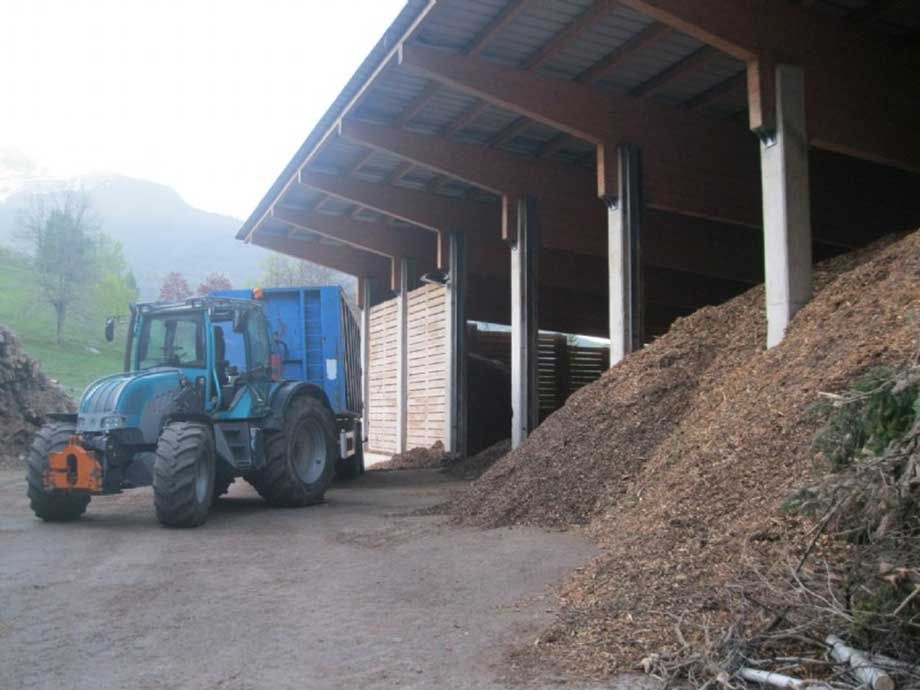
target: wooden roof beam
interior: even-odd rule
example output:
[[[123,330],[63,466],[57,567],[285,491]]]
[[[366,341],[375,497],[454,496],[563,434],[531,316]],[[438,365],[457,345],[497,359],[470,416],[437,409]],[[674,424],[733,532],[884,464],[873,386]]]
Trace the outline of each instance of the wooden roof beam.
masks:
[[[383,184],[379,184],[302,170],[299,179],[300,184],[323,192],[331,196],[364,206],[377,212],[434,232],[446,230],[476,233],[484,233],[499,226],[499,209],[488,205],[434,195],[426,192]]]
[[[318,242],[260,232],[252,234],[251,243],[302,260],[308,261],[352,276],[370,278],[388,283],[390,279],[390,260],[378,255],[354,249],[344,245],[334,246],[322,244]]]
[[[530,0],[510,0],[492,21],[487,24],[473,39],[466,47],[465,53],[469,55],[479,55],[485,48],[493,37],[509,25],[526,7]]]
[[[648,200],[660,208],[728,222],[756,226],[761,223],[759,168],[757,141],[746,129],[663,106],[645,100],[605,93],[584,85],[543,77],[476,58],[469,58],[417,46],[404,46],[400,54],[400,65],[411,72],[436,79],[450,87],[477,97],[573,136],[589,141],[598,147],[598,171],[595,193],[603,197],[616,186],[614,156],[617,144],[628,142],[638,145],[642,150]],[[470,181],[486,188],[496,188]]]
[[[622,4],[748,63],[749,67],[749,106],[752,128],[772,128],[772,102],[769,91],[773,65],[780,60],[800,65],[805,70],[807,125],[811,144],[816,147],[920,172],[920,128],[916,127],[917,97],[917,74],[920,69],[920,53],[910,47],[894,45],[846,20],[812,12],[796,4],[766,0],[709,0],[700,3],[681,0],[621,0]]]
[[[381,222],[371,222],[357,221],[345,216],[336,216],[285,206],[276,205],[272,207],[271,217],[292,227],[306,230],[343,243],[358,249],[389,257],[407,256],[421,259],[432,258],[435,252],[435,238],[432,233],[423,230],[395,229]]]
[[[571,44],[583,33],[612,10],[615,5],[615,0],[598,0],[588,8],[572,22],[552,39],[534,53],[521,65],[521,69],[530,70],[537,69],[553,56]]]
[[[704,46],[644,82],[632,90],[630,95],[637,97],[645,97],[653,94],[687,73],[713,60],[721,54],[711,46]]]
[[[585,70],[576,77],[576,81],[583,83],[589,83],[597,81],[603,78],[624,61],[638,52],[645,47],[665,38],[672,30],[664,24],[652,23],[637,34],[616,48],[601,60]]]
[[[746,87],[747,81],[747,72],[743,71],[718,83],[682,104],[681,107],[686,109],[691,110],[703,107],[721,98],[736,92]]]

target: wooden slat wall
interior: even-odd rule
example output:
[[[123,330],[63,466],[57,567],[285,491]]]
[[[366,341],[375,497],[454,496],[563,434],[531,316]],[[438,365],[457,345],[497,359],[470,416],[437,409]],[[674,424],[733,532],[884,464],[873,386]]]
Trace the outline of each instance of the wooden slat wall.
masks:
[[[435,285],[426,285],[408,293],[408,323],[407,448],[429,447],[438,441],[446,442],[447,388],[448,362],[446,321],[447,293],[445,286]]]
[[[397,300],[389,300],[371,308],[370,317],[368,398],[369,412],[368,446],[370,450],[386,453],[396,453],[396,393],[397,373]]]
[[[609,349],[605,347],[585,347],[569,345],[565,335],[540,332],[538,336],[538,381],[539,411],[541,420],[563,405],[569,396],[580,388],[598,379],[609,367]],[[510,333],[506,331],[483,331],[473,330],[470,340],[470,350],[478,355],[499,361],[510,367]]]

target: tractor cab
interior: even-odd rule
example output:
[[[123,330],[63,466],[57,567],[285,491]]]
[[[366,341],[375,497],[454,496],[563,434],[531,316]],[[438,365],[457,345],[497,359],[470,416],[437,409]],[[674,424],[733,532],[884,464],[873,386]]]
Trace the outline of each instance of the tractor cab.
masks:
[[[204,410],[218,419],[246,418],[265,414],[271,385],[271,348],[267,323],[261,305],[253,301],[210,298],[195,298],[181,303],[137,305],[133,310],[126,351],[127,372],[145,372],[165,368],[176,369],[200,391]]]

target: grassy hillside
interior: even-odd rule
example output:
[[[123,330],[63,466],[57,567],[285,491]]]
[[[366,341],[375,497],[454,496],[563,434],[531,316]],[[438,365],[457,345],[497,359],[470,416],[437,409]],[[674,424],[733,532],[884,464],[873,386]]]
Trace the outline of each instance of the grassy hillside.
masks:
[[[0,323],[13,330],[20,339],[26,352],[40,362],[42,369],[47,375],[63,384],[73,398],[77,398],[88,383],[101,376],[121,370],[124,336],[121,332],[112,344],[106,342],[103,335],[105,314],[99,313],[90,305],[70,315],[65,325],[65,335],[63,344],[57,344],[55,336],[54,312],[50,305],[42,302],[34,276],[25,262],[0,248]]]

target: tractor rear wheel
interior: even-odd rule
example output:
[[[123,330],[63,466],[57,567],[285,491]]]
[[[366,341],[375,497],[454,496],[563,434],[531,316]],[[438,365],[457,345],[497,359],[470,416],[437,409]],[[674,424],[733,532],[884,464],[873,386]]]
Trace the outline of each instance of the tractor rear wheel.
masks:
[[[87,494],[58,491],[47,492],[44,487],[44,476],[49,464],[49,456],[64,449],[76,432],[74,424],[59,422],[45,424],[38,432],[30,448],[27,460],[27,470],[28,494],[31,508],[37,517],[50,522],[65,522],[79,519],[85,511],[91,499]]]
[[[299,397],[291,402],[286,412],[282,431],[266,432],[265,445],[266,462],[264,467],[246,477],[262,497],[272,505],[280,507],[302,507],[322,502],[334,475],[337,455],[335,432],[335,419],[328,407],[318,400],[308,397]]]
[[[204,523],[213,499],[216,461],[210,427],[205,424],[190,422],[173,422],[165,426],[158,439],[153,475],[154,500],[157,518],[164,525],[175,527],[195,527]]]

